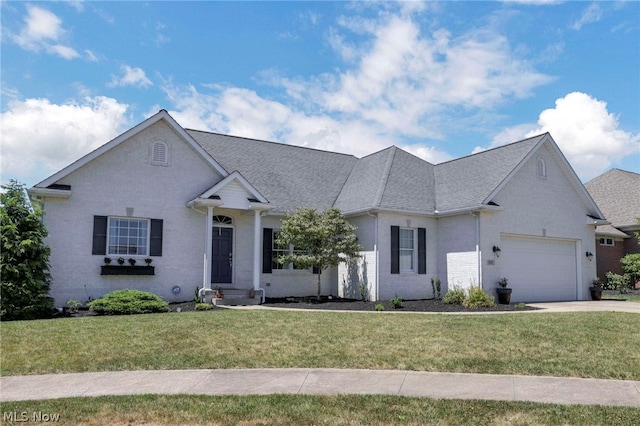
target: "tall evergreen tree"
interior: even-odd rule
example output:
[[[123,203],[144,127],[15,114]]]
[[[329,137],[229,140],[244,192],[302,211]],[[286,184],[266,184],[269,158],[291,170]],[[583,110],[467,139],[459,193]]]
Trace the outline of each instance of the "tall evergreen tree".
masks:
[[[50,284],[49,263],[50,248],[44,244],[44,238],[48,235],[42,219],[42,209],[30,204],[23,185],[12,179],[8,185],[2,185],[3,190],[0,196],[0,275],[1,282],[0,301],[0,320],[15,320],[44,318],[50,316],[54,301],[49,295]]]
[[[295,213],[285,216],[282,221],[282,227],[276,241],[279,246],[293,245],[294,250],[288,254],[280,257],[276,260],[282,264],[291,262],[302,268],[314,268],[318,271],[317,294],[319,299],[321,294],[321,271],[330,266],[336,266],[342,262],[346,262],[350,258],[359,257],[360,246],[354,233],[357,228],[346,220],[340,210],[332,208],[319,212],[310,208],[298,208]]]

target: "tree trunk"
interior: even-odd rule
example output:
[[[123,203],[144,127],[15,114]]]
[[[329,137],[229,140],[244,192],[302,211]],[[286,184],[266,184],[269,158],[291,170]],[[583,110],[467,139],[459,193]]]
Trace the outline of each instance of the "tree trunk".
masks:
[[[318,268],[318,273],[317,294],[317,300],[320,301],[321,297],[321,276],[322,268]]]

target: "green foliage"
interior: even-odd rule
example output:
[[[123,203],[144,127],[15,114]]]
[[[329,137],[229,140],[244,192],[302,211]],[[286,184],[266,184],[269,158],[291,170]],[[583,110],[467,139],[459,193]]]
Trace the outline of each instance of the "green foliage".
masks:
[[[508,284],[508,280],[505,276],[498,281],[498,283],[499,287],[503,288],[507,288]]]
[[[375,310],[378,311],[384,311],[384,305],[380,303],[379,303],[375,305]]]
[[[628,275],[630,280],[631,284],[635,284],[636,282],[640,281],[640,253],[633,254],[628,254],[620,260],[623,269],[626,275]]]
[[[520,310],[522,310],[526,308],[526,304],[522,302],[515,304],[515,309]]]
[[[48,232],[42,221],[42,210],[30,204],[25,192],[24,185],[13,180],[7,185],[2,185],[4,192],[0,193],[0,271],[1,279],[0,320],[19,320],[50,317],[53,307],[53,299],[48,296],[50,288],[49,258],[50,248],[43,243]]]
[[[464,289],[454,286],[451,290],[447,291],[442,301],[443,303],[448,304],[457,304],[461,305],[463,303],[466,296]]]
[[[394,309],[398,309],[402,308],[402,304],[403,300],[396,294],[395,293],[395,297],[389,300],[391,305]]]
[[[463,301],[462,305],[468,308],[489,307],[494,306],[494,297],[485,293],[483,289],[479,287],[472,286],[469,290],[468,294]]]
[[[431,277],[431,283],[434,296],[434,298],[439,299],[441,299],[441,281],[439,278],[435,278]]]
[[[603,286],[604,289],[611,290],[616,290],[622,293],[627,293],[630,286],[630,282],[629,275],[626,274],[622,275],[616,274],[612,272],[606,272],[606,282]]]
[[[330,266],[336,266],[340,263],[345,262],[350,258],[358,258],[361,248],[354,233],[357,228],[349,223],[338,209],[328,209],[323,212],[319,212],[311,208],[298,208],[295,213],[287,215],[282,219],[282,226],[275,243],[280,246],[285,246],[293,245],[296,251],[280,257],[276,260],[283,264],[291,262],[301,268],[317,268],[320,272]],[[318,273],[317,297],[320,297],[321,289],[321,277]]]
[[[213,309],[213,305],[209,303],[196,303],[195,308],[198,311],[212,310]]]
[[[90,309],[100,315],[122,315],[152,313],[168,312],[168,303],[164,301],[158,296],[152,293],[136,290],[130,290],[116,290],[104,296],[89,303]]]
[[[202,301],[202,299],[200,296],[200,287],[196,286],[194,290],[194,302],[199,303],[203,302]]]
[[[68,300],[66,304],[69,309],[69,313],[74,314],[78,313],[81,304],[82,303],[77,300],[72,299]]]

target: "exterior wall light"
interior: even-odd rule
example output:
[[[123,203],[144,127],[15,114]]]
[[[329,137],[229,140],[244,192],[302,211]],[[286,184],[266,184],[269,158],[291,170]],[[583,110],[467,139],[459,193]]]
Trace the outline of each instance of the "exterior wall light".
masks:
[[[493,246],[492,250],[494,254],[498,257],[499,257],[501,250],[498,246]]]
[[[593,253],[589,251],[587,251],[585,255],[586,255],[586,257],[590,260],[588,261],[592,261],[593,257]]]

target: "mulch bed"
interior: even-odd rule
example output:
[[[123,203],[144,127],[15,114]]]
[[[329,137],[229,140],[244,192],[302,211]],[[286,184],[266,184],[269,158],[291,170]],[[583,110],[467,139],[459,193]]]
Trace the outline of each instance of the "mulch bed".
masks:
[[[316,297],[289,297],[285,298],[266,298],[266,302],[263,306],[287,308],[310,309],[336,310],[351,311],[376,311],[376,305],[380,304],[384,307],[384,311],[407,312],[489,312],[504,311],[533,310],[536,308],[526,307],[516,307],[516,304],[504,305],[497,304],[491,307],[471,309],[460,305],[445,304],[440,300],[436,299],[402,300],[402,308],[394,308],[389,301],[365,302],[360,300],[323,297],[318,301]]]

